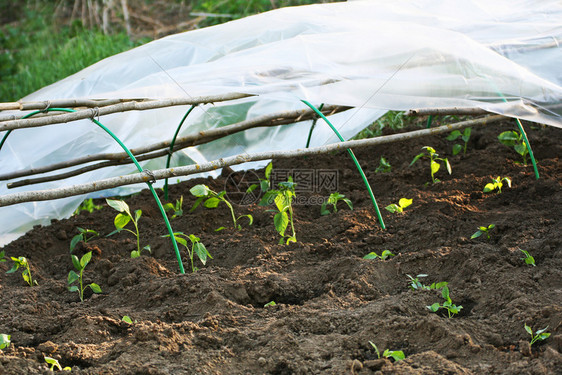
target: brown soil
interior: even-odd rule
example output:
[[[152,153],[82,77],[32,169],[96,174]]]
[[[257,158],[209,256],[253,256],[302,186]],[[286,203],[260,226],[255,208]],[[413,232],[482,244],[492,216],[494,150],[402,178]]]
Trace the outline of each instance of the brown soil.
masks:
[[[560,233],[562,214],[561,164],[562,132],[558,129],[526,125],[539,164],[540,180],[534,179],[532,167],[516,164],[519,155],[496,140],[498,132],[514,128],[512,123],[474,129],[466,155],[451,157],[453,175],[438,171],[441,183],[425,184],[430,178],[426,159],[407,167],[423,145],[431,145],[446,156],[453,144],[440,135],[356,152],[367,174],[381,208],[406,196],[414,201],[401,215],[382,212],[388,229],[382,230],[359,175],[345,153],[302,159],[273,161],[274,170],[338,171],[338,191],[354,201],[353,212],[341,202],[337,213],[322,217],[314,199],[328,194],[327,190],[298,192],[306,201],[294,206],[298,244],[279,245],[270,208],[255,205],[235,206],[238,215],[252,213],[255,224],[234,231],[226,206],[187,212],[195,200],[188,191],[196,183],[206,182],[212,189],[233,191],[230,179],[200,179],[171,187],[172,201],[183,195],[185,214],[171,221],[175,230],[198,235],[214,257],[196,273],[189,272],[190,265],[183,251],[187,274],[178,274],[178,266],[158,210],[146,191],[125,200],[134,209],[143,209],[140,221],[141,245],[150,244],[153,252],[132,260],[129,255],[136,245],[132,235],[125,232],[93,240],[74,251],[79,256],[91,249],[95,255],[85,271],[85,281],[99,283],[103,294],[86,293],[84,302],[67,290],[66,277],[72,266],[68,247],[79,226],[107,234],[113,230],[114,209],[106,208],[36,228],[4,248],[7,256],[26,256],[40,285],[29,288],[19,274],[5,274],[12,262],[0,263],[0,333],[12,334],[12,345],[0,353],[0,374],[48,374],[43,356],[52,356],[77,374],[552,374],[562,370],[562,237]],[[425,306],[444,301],[437,290],[410,290],[407,275],[428,274],[423,283],[448,281],[453,303],[464,306],[459,315],[449,319],[445,313],[431,313]],[[496,176],[511,176],[513,187],[504,186],[502,194],[483,194],[482,187]],[[547,327],[551,337],[529,348],[525,322],[535,330]],[[378,359],[369,341],[380,349],[403,350],[406,360]],[[469,239],[479,225],[496,224],[489,238]],[[397,255],[384,261],[363,259],[371,250],[380,253],[387,248]],[[382,154],[392,165],[392,173],[374,173]],[[528,250],[536,259],[536,267],[524,263],[519,248]],[[131,325],[120,320],[125,314],[136,321]],[[248,177],[241,173],[234,173],[235,182]],[[213,230],[220,226],[231,227],[218,232]],[[277,306],[263,307],[272,300]]]

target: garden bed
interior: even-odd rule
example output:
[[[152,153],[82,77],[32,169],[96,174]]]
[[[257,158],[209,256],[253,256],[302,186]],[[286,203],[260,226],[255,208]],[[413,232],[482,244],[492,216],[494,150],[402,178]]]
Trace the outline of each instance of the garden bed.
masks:
[[[381,208],[407,197],[414,203],[397,215],[382,210],[387,230],[382,230],[359,174],[346,153],[273,161],[273,169],[277,176],[292,170],[302,177],[336,176],[337,185],[321,187],[319,179],[303,190],[306,180],[299,182],[294,210],[297,243],[280,245],[270,208],[254,204],[234,205],[237,215],[253,214],[254,224],[249,227],[242,218],[240,231],[233,229],[229,210],[223,204],[213,210],[200,207],[188,213],[195,200],[188,190],[200,182],[216,191],[227,190],[227,196],[237,204],[236,188],[251,180],[252,173],[223,171],[221,179],[198,179],[170,187],[171,201],[184,197],[183,215],[170,220],[174,230],[199,236],[213,257],[194,274],[182,248],[186,273],[181,275],[161,215],[147,190],[126,200],[132,210],[143,210],[139,222],[141,247],[150,243],[153,253],[143,252],[140,258],[130,259],[130,252],[136,249],[135,237],[125,231],[105,238],[112,230],[116,211],[107,207],[37,228],[3,248],[7,257],[26,256],[39,286],[28,287],[18,272],[6,274],[13,262],[0,263],[0,333],[11,335],[12,345],[0,352],[0,374],[43,374],[47,368],[43,356],[53,357],[78,374],[368,374],[380,371],[384,374],[554,374],[562,368],[562,237],[560,233],[562,214],[562,131],[526,124],[541,178],[535,181],[532,166],[518,165],[519,155],[496,140],[499,133],[514,128],[512,121],[497,125],[473,128],[466,155],[450,156],[452,143],[440,135],[356,151]],[[95,230],[103,235],[75,248],[78,257],[92,250],[93,256],[84,273],[85,281],[99,284],[103,292],[95,295],[87,289],[84,302],[67,289],[67,274],[73,268],[68,246],[78,227]],[[464,307],[450,319],[442,309],[433,314],[426,306],[444,301],[439,290],[412,290],[409,277],[423,274],[422,284],[447,281],[453,303]],[[428,159],[408,165],[424,146],[432,146],[452,163],[452,176],[442,168],[436,175],[442,182],[431,184]],[[354,211],[341,202],[337,212],[322,217],[319,202],[336,190],[353,201]],[[511,189],[504,184],[501,194],[481,192],[485,185],[498,176],[511,178]],[[524,330],[525,323],[535,331],[546,327],[551,336],[529,347],[530,335]],[[405,360],[379,359],[369,340],[382,350],[404,351]],[[387,249],[396,255],[385,260],[362,258],[370,252],[380,253]],[[375,173],[382,155],[392,166],[391,173]],[[479,226],[495,225],[490,234],[471,239]],[[528,251],[535,259],[536,267],[525,263],[521,249]],[[133,320],[132,325],[121,320],[125,315]],[[277,305],[263,307],[273,300]],[[263,171],[254,172],[262,179]]]

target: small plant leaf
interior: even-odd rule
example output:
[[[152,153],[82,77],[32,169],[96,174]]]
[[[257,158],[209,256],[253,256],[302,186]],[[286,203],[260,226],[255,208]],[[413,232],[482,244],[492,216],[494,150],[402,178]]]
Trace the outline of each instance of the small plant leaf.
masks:
[[[129,216],[121,213],[117,215],[114,220],[114,224],[117,229],[121,229],[123,228],[130,222],[131,218],[130,216]]]
[[[210,193],[210,189],[205,185],[201,184],[195,186],[190,189],[191,194],[197,197],[205,197]]]
[[[386,205],[385,209],[393,213],[399,212],[403,212],[403,208],[395,204],[391,204],[387,206]]]
[[[426,155],[422,153],[417,155],[416,155],[412,161],[409,166],[413,165],[414,163],[422,157]]]
[[[75,235],[72,239],[70,245],[70,252],[72,252],[76,246],[83,238],[83,234],[82,233]]]
[[[430,164],[431,168],[431,173],[434,174],[439,171],[440,168],[440,164],[437,162],[432,160]]]
[[[215,208],[219,205],[220,201],[221,200],[215,197],[211,197],[204,202],[204,206],[207,208]]]
[[[483,192],[488,193],[486,192],[490,192],[496,189],[496,185],[492,183],[487,183],[489,184],[486,184],[483,190]]]
[[[84,254],[80,260],[81,269],[85,268],[86,266],[90,261],[92,256],[92,252],[91,251],[85,254]]]
[[[399,201],[399,206],[403,209],[411,205],[413,201],[412,199],[401,198]]]
[[[50,357],[45,356],[44,358],[45,362],[52,366],[50,368],[50,369],[52,372],[55,368],[60,371],[62,370],[62,368],[58,361],[58,360],[55,359]]]
[[[68,289],[69,291],[74,292],[79,292],[79,290],[78,286],[70,286]]]
[[[454,130],[448,135],[446,139],[450,141],[453,141],[460,137],[461,137],[461,132],[458,130]]]
[[[199,242],[198,242],[194,244],[193,249],[195,253],[198,257],[204,266],[205,264],[206,266],[207,257],[209,253],[208,252],[203,244]]]
[[[73,283],[79,279],[79,275],[75,273],[75,272],[71,270],[68,275],[67,282],[69,285]]]
[[[273,301],[271,301],[267,303],[264,305],[264,309],[265,307],[276,306],[276,303]]]
[[[265,169],[265,178],[269,180],[271,172],[273,167],[272,162],[270,162]]]
[[[478,231],[474,233],[471,237],[471,239],[474,239],[480,237],[483,233],[482,231],[478,230]]]
[[[138,209],[140,210],[136,210],[135,213],[135,220],[137,223],[140,218],[142,214],[142,210]]]
[[[102,291],[99,285],[95,283],[91,283],[90,285],[89,283],[89,286],[94,293],[102,293]]]
[[[129,211],[129,207],[128,206],[124,201],[118,200],[106,199],[106,201],[110,207],[111,207],[120,212],[127,212]]]
[[[278,212],[274,217],[274,224],[276,229],[282,237],[284,234],[289,222],[289,219],[287,214],[284,210],[283,212]]]
[[[374,259],[379,258],[379,255],[374,252],[370,252],[370,253],[364,256],[363,258],[366,259]]]
[[[462,145],[458,144],[454,144],[452,148],[452,151],[453,155],[456,155],[460,153],[463,149]]]
[[[9,347],[11,342],[11,335],[4,334],[0,334],[0,350]]]
[[[443,159],[446,165],[447,170],[449,175],[453,174],[452,173],[452,168],[448,159],[446,158]]]
[[[125,315],[124,317],[123,315],[122,321],[127,323],[129,324],[133,324],[133,322],[132,320],[129,316]]]
[[[512,147],[518,142],[519,138],[518,133],[514,131],[507,131],[500,133],[498,136],[498,140],[503,144]]]
[[[437,312],[439,310],[440,306],[441,305],[437,302],[429,306],[427,306],[428,309],[433,312]]]
[[[84,267],[82,267],[80,262],[77,256],[73,255],[71,255],[72,262],[76,270],[80,271]]]
[[[533,335],[533,333],[531,327],[525,324],[524,327],[527,332],[531,335]]]

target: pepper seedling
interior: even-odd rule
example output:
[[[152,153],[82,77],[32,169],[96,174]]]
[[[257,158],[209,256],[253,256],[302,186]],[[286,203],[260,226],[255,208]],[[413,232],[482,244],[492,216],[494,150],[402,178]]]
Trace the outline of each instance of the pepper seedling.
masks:
[[[274,202],[277,208],[277,212],[274,217],[274,224],[277,231],[281,237],[279,244],[294,242],[297,242],[295,229],[294,226],[292,202],[296,194],[295,189],[296,183],[294,183],[292,177],[289,176],[288,181],[279,183],[279,189],[267,191],[259,205],[265,205]],[[292,234],[290,235],[285,234],[289,224],[290,222]]]
[[[381,156],[379,163],[379,166],[375,169],[375,173],[387,173],[391,172],[391,166],[389,162],[383,157]]]
[[[536,266],[534,257],[530,255],[528,251],[524,250],[519,248],[519,249],[525,256],[526,257],[520,258],[525,261],[525,263],[529,265]]]
[[[253,217],[249,214],[236,217],[234,211],[232,204],[225,198],[226,191],[222,191],[218,193],[212,190],[207,186],[203,184],[200,184],[195,186],[190,189],[191,194],[197,197],[197,199],[190,211],[190,212],[194,211],[203,201],[203,205],[207,208],[215,208],[222,202],[228,207],[231,213],[232,218],[235,229],[241,230],[242,228],[238,222],[241,218],[246,217],[249,221],[249,225],[252,225],[253,221]]]
[[[401,198],[398,203],[398,205],[396,204],[391,204],[385,207],[385,209],[393,213],[399,213],[403,212],[404,209],[412,204],[413,200],[405,198]]]
[[[451,299],[449,293],[449,289],[447,285],[442,288],[442,297],[446,300],[442,305],[437,302],[429,306],[425,306],[432,312],[437,312],[441,308],[446,309],[448,313],[448,317],[451,318],[456,314],[458,314],[463,307],[464,306],[458,306],[454,305]]]
[[[59,362],[59,361],[51,357],[45,356],[44,359],[46,363],[50,365],[50,371],[54,371],[56,369],[60,371],[71,371],[71,367],[68,366],[63,368],[62,367]]]
[[[275,306],[277,305],[275,301],[271,301],[267,303],[264,306],[264,308],[271,307],[271,306]]]
[[[508,177],[503,177],[498,176],[497,178],[492,178],[492,183],[487,183],[482,191],[486,193],[491,192],[497,189],[497,194],[498,194],[502,193],[503,181],[505,181],[511,189],[511,179]]]
[[[383,357],[388,358],[392,358],[396,361],[399,361],[405,359],[405,355],[404,355],[403,351],[390,351],[389,349],[385,349],[385,350],[382,354]],[[371,341],[369,341],[370,344],[374,349],[379,359],[381,358],[381,355],[376,345]]]
[[[487,239],[490,239],[490,235],[489,233],[495,226],[495,224],[491,224],[486,227],[482,226],[479,226],[477,231],[471,236],[471,239],[474,239],[479,237],[483,234],[485,233],[487,237]]]
[[[527,158],[529,151],[525,142],[523,136],[520,132],[512,130],[513,131],[507,131],[503,132],[498,135],[498,140],[503,144],[509,147],[513,147],[516,152],[523,158],[523,164],[527,166]]]
[[[262,193],[264,193],[271,189],[271,184],[270,177],[273,167],[272,162],[271,162],[266,166],[265,171],[265,177],[264,179],[258,178],[260,182],[259,186]],[[248,187],[247,192],[248,193],[252,192],[254,190],[258,187],[258,184],[253,184]]]
[[[31,287],[38,284],[38,282],[32,278],[30,266],[29,261],[24,257],[10,257],[14,262],[14,264],[10,270],[5,273],[13,273],[19,269],[20,267],[24,269],[22,272],[22,277],[27,283]]]
[[[102,291],[98,284],[92,283],[85,285],[83,283],[83,273],[85,268],[90,261],[92,256],[92,252],[90,251],[82,256],[80,261],[76,255],[71,255],[72,262],[75,268],[79,273],[79,275],[73,270],[70,271],[68,275],[67,282],[69,291],[74,292],[79,292],[80,301],[84,302],[84,292],[88,287],[95,293],[101,293]],[[72,284],[77,281],[79,282],[79,286],[73,285]]]
[[[376,254],[375,252],[371,252],[363,257],[365,259],[375,259],[380,258],[381,260],[385,260],[390,257],[393,256],[395,256],[395,254],[391,253],[390,250],[384,250],[381,254],[381,255]]]
[[[430,158],[430,168],[432,183],[440,182],[441,181],[433,176],[438,172],[441,166],[440,162],[443,162],[446,166],[448,173],[452,175],[452,169],[450,164],[447,158],[438,158],[439,154],[437,154],[435,149],[429,146],[425,146],[421,148],[425,151],[417,155],[416,155],[410,164],[411,167],[414,163],[421,158]]]
[[[183,216],[183,208],[182,210],[183,202],[183,195],[179,198],[181,199],[176,200],[175,204],[170,203],[166,203],[163,207],[166,212],[170,211],[174,212],[173,213],[171,218],[173,219],[179,216]]]
[[[84,229],[80,227],[76,227],[80,233],[74,236],[71,241],[70,246],[70,252],[72,253],[78,243],[81,241],[85,243],[94,238],[99,236],[99,233],[97,231],[89,229]]]
[[[352,202],[343,195],[338,192],[336,192],[331,194],[326,202],[322,203],[321,208],[321,215],[327,215],[331,213],[331,212],[327,207],[328,205],[332,205],[332,212],[335,213],[337,212],[337,204],[340,200],[341,201],[345,202],[352,211],[353,207]]]
[[[551,333],[544,332],[548,329],[548,326],[542,329],[538,330],[534,333],[533,332],[531,328],[525,323],[524,326],[525,330],[531,335],[531,339],[530,343],[531,347],[535,342],[540,341],[546,340],[551,334]]]
[[[133,250],[130,254],[131,258],[135,258],[140,257],[141,251],[145,250],[150,253],[151,251],[150,245],[147,245],[141,250],[140,245],[140,236],[139,232],[138,221],[142,215],[142,211],[140,209],[135,211],[134,218],[131,212],[129,206],[123,200],[117,200],[105,199],[109,206],[120,212],[114,219],[114,225],[117,229],[106,236],[108,237],[123,230],[127,231],[131,233],[136,237],[137,243],[137,250]],[[125,228],[124,227],[131,221],[134,223],[135,231]]]
[[[196,272],[198,269],[194,264],[194,258],[196,254],[203,265],[206,265],[207,258],[213,259],[211,255],[206,248],[204,244],[200,242],[200,238],[192,234],[188,235],[181,232],[175,232],[174,235],[175,240],[186,248],[189,257],[191,262],[192,272]],[[191,248],[189,247],[186,239],[190,240],[192,245]],[[165,235],[162,237],[170,237],[170,235]]]
[[[11,335],[4,334],[0,334],[0,350],[4,349],[9,347],[11,343]]]
[[[464,148],[462,145],[458,144],[454,144],[452,150],[453,155],[455,155],[459,154],[461,150],[463,150],[463,154],[466,154],[467,145],[469,141],[471,134],[471,128],[470,127],[464,129],[463,133],[462,133],[458,130],[456,130],[452,131],[446,139],[450,141],[454,141],[458,139],[460,137],[464,143]]]
[[[407,273],[407,277],[410,279],[410,283],[409,287],[413,290],[433,290],[431,289],[437,290],[442,288],[448,285],[448,282],[435,282],[428,286],[429,285],[425,285],[418,279],[421,278],[429,276],[426,274],[418,274],[415,278],[408,274]]]

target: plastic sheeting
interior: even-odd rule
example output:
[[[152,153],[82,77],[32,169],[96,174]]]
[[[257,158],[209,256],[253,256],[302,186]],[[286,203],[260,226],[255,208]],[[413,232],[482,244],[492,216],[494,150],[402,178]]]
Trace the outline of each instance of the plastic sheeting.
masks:
[[[182,135],[280,111],[305,108],[300,100],[305,99],[317,105],[321,103],[349,105],[356,109],[332,116],[333,122],[347,139],[389,110],[406,110],[415,108],[476,107],[505,115],[562,127],[562,108],[551,107],[562,102],[562,47],[562,3],[558,1],[420,0],[372,0],[285,8],[212,27],[170,36],[106,59],[27,97],[25,101],[49,100],[65,98],[169,98],[239,92],[260,96],[197,108],[182,129]],[[119,151],[118,146],[100,129],[86,120],[69,124],[14,131],[0,152],[0,169],[4,172],[45,165],[87,154]],[[172,160],[176,165],[205,161],[241,153],[304,147],[309,126],[292,125],[281,128],[255,129],[178,153]],[[188,107],[173,107],[162,109],[105,116],[99,120],[117,134],[129,148],[170,139]],[[8,242],[37,224],[46,224],[53,218],[68,217],[85,196],[46,202],[29,203],[0,208],[0,244]],[[63,184],[68,185],[134,172],[132,165],[94,171],[67,180]],[[338,142],[328,126],[316,126],[311,146]],[[95,196],[130,193],[145,186],[140,185],[104,192]],[[17,189],[25,191],[59,187],[63,182],[52,182]],[[143,168],[161,169],[166,161],[160,159],[144,163]],[[11,193],[4,180],[0,185],[0,194]]]

